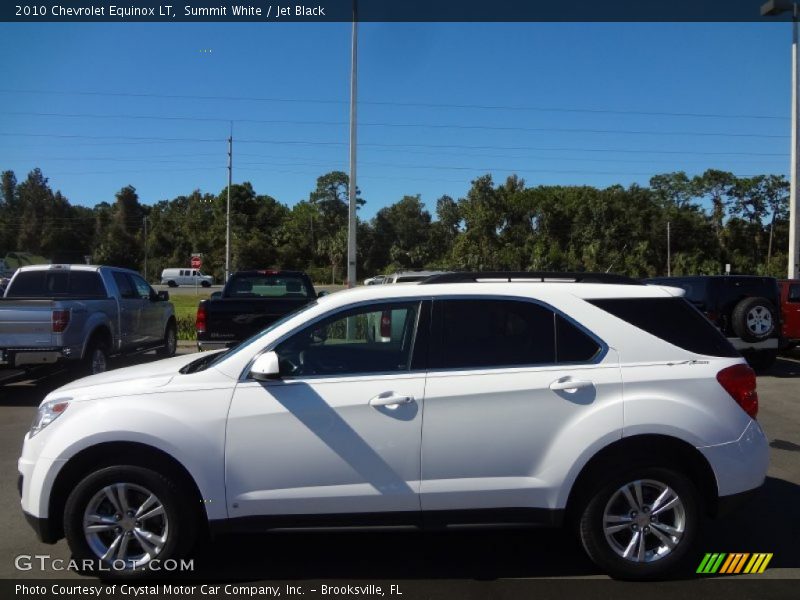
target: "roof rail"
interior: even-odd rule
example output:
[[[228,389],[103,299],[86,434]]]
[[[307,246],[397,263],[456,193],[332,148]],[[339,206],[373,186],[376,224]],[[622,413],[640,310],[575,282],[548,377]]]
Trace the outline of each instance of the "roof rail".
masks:
[[[510,271],[488,271],[482,272],[477,271],[473,272],[453,272],[431,276],[421,281],[419,285],[447,283],[472,283],[484,280],[497,280],[509,282],[528,282],[532,281],[551,282],[598,283],[625,285],[644,285],[641,281],[626,276],[609,273],[579,272],[546,272],[542,271],[530,272],[522,271],[518,272]]]

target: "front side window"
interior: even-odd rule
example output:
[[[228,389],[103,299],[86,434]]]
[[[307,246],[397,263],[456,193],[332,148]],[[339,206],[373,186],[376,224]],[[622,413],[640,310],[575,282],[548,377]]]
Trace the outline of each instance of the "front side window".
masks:
[[[555,347],[555,313],[551,310],[533,302],[510,300],[455,299],[436,302],[434,337],[435,349],[431,360],[433,368],[484,368],[552,364],[556,362]]]
[[[791,284],[789,287],[788,302],[795,303],[800,303],[800,284]]]
[[[341,313],[306,327],[283,342],[276,348],[282,376],[338,376],[354,374],[400,372],[409,371],[419,306],[418,301],[367,306]]]

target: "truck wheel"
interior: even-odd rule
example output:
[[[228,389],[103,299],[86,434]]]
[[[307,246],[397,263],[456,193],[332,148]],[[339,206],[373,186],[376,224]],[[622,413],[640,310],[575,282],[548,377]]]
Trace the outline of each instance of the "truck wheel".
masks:
[[[105,343],[98,339],[94,339],[89,342],[83,361],[83,370],[86,375],[92,375],[102,373],[108,370],[108,350]]]
[[[157,354],[166,357],[170,357],[175,355],[177,347],[177,334],[175,322],[170,321],[167,326],[165,332],[163,346],[157,350]]]
[[[211,284],[207,281],[203,281],[202,280],[201,285],[203,288],[207,288],[210,287]]]
[[[580,537],[586,552],[594,562],[614,578],[642,580],[661,578],[678,568],[691,550],[700,522],[699,502],[695,487],[687,477],[671,469],[656,467],[644,467],[632,470],[624,475],[614,476],[599,485],[591,495],[579,522]]]
[[[772,304],[766,298],[756,297],[743,299],[737,304],[732,313],[732,327],[737,336],[748,342],[758,342],[769,338],[775,330],[776,322],[776,312]]]
[[[183,557],[193,544],[196,514],[186,499],[190,496],[175,483],[151,469],[128,465],[116,465],[93,472],[80,481],[70,494],[66,502],[64,514],[64,533],[76,562],[88,571],[101,571],[104,578],[143,578],[151,574],[148,570],[148,563],[155,558],[162,562]],[[84,565],[93,565],[88,570]]]

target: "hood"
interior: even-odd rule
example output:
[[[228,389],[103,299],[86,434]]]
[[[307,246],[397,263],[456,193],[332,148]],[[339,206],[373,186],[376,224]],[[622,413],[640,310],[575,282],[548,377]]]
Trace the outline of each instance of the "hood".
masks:
[[[169,383],[182,367],[203,356],[209,356],[207,352],[179,356],[124,368],[109,371],[75,380],[49,393],[44,401],[58,397],[69,396],[75,400],[98,398],[106,398],[142,392],[161,387]]]

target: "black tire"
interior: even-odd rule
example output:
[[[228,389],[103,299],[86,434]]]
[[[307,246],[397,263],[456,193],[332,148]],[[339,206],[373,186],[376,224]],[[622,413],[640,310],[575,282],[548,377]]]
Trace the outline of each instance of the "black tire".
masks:
[[[177,329],[174,321],[170,321],[165,330],[163,345],[156,351],[158,355],[165,357],[170,357],[175,355],[177,348]]]
[[[98,374],[107,371],[109,366],[109,352],[107,344],[100,338],[96,337],[91,339],[86,349],[82,362],[82,372],[84,376]]]
[[[168,287],[173,288],[178,287],[178,284],[173,280],[169,280],[167,284],[168,284]]]
[[[777,314],[775,308],[769,300],[760,297],[742,299],[732,311],[731,324],[735,334],[743,340],[749,342],[759,342],[767,339],[774,333],[777,322]]]
[[[91,564],[94,568],[85,569],[85,573],[98,572],[105,579],[139,579],[164,573],[146,568],[149,560],[139,539],[153,541],[153,536],[166,536],[159,551],[154,554],[163,564],[168,559],[179,559],[187,555],[195,540],[196,513],[186,499],[192,497],[169,479],[151,469],[128,465],[105,467],[86,476],[69,495],[64,510],[64,533],[73,556],[81,567]],[[128,514],[116,513],[113,504],[103,493],[104,489],[122,484],[131,510]],[[157,515],[145,520],[136,520],[135,511],[142,506],[151,493],[163,508],[163,515]],[[84,531],[84,515],[90,511],[103,517],[102,528],[108,523],[109,530],[89,534]],[[126,540],[127,557],[103,560],[100,553],[111,546],[117,538]],[[115,498],[119,501],[119,487],[113,487]],[[147,537],[140,535],[142,531],[149,533]],[[152,506],[143,513],[153,510]],[[137,567],[137,559],[142,562]]]
[[[202,287],[204,288],[208,288],[212,285],[207,281],[202,281],[201,284]]]
[[[662,579],[675,572],[690,554],[699,529],[701,514],[697,490],[689,479],[675,470],[661,467],[641,467],[629,471],[623,475],[614,475],[591,492],[579,521],[579,533],[584,548],[591,559],[608,574],[614,578],[634,580]],[[632,520],[630,525],[626,522],[620,522],[621,529],[607,537],[604,528],[606,508],[611,513],[631,508],[621,491],[622,487],[637,481],[643,482],[642,489],[644,508],[640,513],[629,512],[625,518],[635,515],[642,523]],[[655,484],[670,488],[678,497],[682,506],[682,512],[675,508],[664,510],[651,522],[648,503],[653,502],[659,489]],[[638,562],[635,557],[625,558],[618,552],[625,550],[629,544],[636,544],[634,527],[639,529],[639,537],[645,531],[643,527],[648,527],[645,534],[645,558],[652,560]],[[676,538],[657,528],[672,525],[683,528],[675,546],[671,550],[654,534],[655,530],[675,542]],[[660,558],[652,559],[658,554],[662,554]],[[652,528],[650,523],[657,523]]]
[[[764,372],[769,370],[777,360],[778,350],[763,350],[761,351],[754,351],[745,354],[745,357],[751,367],[758,372]]]

